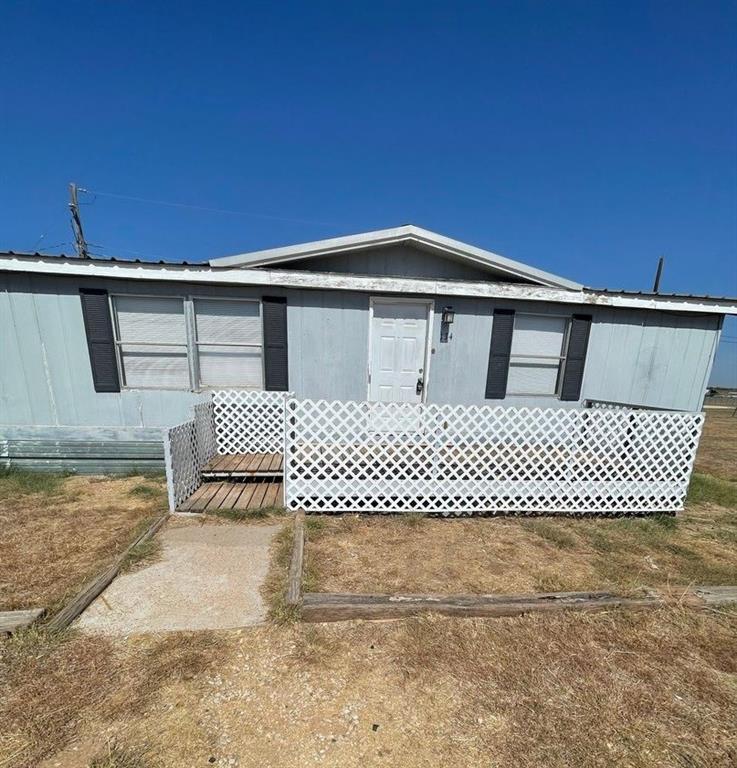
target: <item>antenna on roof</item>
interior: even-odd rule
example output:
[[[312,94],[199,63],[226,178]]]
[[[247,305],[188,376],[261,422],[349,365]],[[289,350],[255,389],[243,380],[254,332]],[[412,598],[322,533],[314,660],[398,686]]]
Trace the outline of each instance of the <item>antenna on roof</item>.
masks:
[[[664,258],[662,255],[659,259],[653,286],[653,293],[657,294],[659,291],[659,287],[663,268],[664,264]]]
[[[71,212],[71,224],[75,239],[75,243],[77,254],[80,259],[89,259],[88,247],[84,237],[77,196],[77,187],[75,183],[69,183],[70,199],[69,207]]]

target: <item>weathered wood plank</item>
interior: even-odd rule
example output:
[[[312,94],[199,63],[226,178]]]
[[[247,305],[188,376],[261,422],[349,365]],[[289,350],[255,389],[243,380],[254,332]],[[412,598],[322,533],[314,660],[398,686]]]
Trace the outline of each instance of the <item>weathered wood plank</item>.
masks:
[[[248,509],[255,490],[256,490],[256,485],[252,483],[243,483],[244,489],[237,501],[237,505],[233,508],[244,509]]]
[[[260,509],[263,505],[263,499],[266,491],[267,483],[260,482],[256,484],[253,496],[250,501],[249,508],[256,509]]]
[[[202,485],[187,499],[183,503],[179,505],[178,509],[181,511],[187,511],[191,509],[200,499],[202,495],[208,492],[208,485]]]
[[[696,586],[691,588],[692,592],[710,606],[728,605],[733,603],[737,604],[737,586]]]
[[[593,611],[617,608],[638,609],[650,608],[663,605],[662,599],[652,596],[641,598],[626,598],[606,592],[586,592],[582,593],[545,593],[522,595],[452,595],[444,596],[422,595],[374,595],[319,593],[308,593],[303,596],[302,619],[311,622],[324,622],[357,619],[392,619],[432,612],[450,616],[489,617],[517,616],[535,612],[551,612],[568,610]]]
[[[272,459],[272,454],[265,453],[260,463],[257,472],[268,472],[270,468]]]
[[[260,453],[252,454],[251,459],[245,471],[250,472],[257,472],[261,462],[265,454]]]
[[[138,536],[114,562],[111,566],[103,571],[96,577],[85,585],[79,593],[56,613],[48,623],[48,628],[53,631],[59,631],[67,628],[113,580],[119,572],[130,552],[133,548],[153,537],[169,516],[167,512],[155,520],[143,533]]]
[[[280,484],[271,482],[267,484],[268,486],[266,491],[264,497],[262,504],[263,507],[270,507],[275,505],[278,492]]]
[[[199,511],[204,510],[211,499],[219,489],[222,483],[214,482],[216,483],[207,483],[202,486],[205,490],[200,493],[197,498],[189,507],[190,510],[195,511]]]
[[[239,461],[235,468],[234,472],[242,473],[246,471],[248,466],[251,462],[252,456],[251,454],[238,454]]]
[[[300,512],[295,515],[292,554],[290,562],[285,600],[287,605],[294,606],[299,604],[301,596],[304,550],[304,515]]]
[[[246,486],[246,483],[227,483],[230,489],[227,495],[220,505],[220,509],[233,509],[237,507],[238,500]]]
[[[220,506],[231,490],[231,484],[227,482],[218,483],[218,489],[207,504],[204,510],[217,510]]]
[[[45,613],[45,608],[9,611],[0,612],[0,634],[12,634],[12,633],[29,626],[39,619]]]
[[[229,457],[228,455],[218,455],[212,459],[210,463],[207,465],[206,470],[212,472],[219,472]]]

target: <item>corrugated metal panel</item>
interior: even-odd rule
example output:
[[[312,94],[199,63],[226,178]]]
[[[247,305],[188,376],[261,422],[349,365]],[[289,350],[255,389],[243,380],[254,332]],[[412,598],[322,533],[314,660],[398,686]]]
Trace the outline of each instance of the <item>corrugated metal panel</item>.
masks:
[[[6,459],[5,466],[53,472],[74,472],[82,474],[115,474],[136,471],[150,471],[163,470],[164,466],[163,440],[153,441],[144,441],[58,440],[42,438],[38,439],[10,439],[3,441],[2,450]]]

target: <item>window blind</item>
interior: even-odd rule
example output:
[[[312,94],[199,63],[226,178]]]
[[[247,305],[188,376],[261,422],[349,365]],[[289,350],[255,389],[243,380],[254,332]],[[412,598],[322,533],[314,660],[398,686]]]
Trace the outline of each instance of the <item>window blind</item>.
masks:
[[[512,394],[531,395],[555,395],[558,388],[559,376],[567,325],[567,318],[552,316],[516,313],[512,342],[507,391]]]
[[[190,385],[183,301],[177,298],[143,297],[137,296],[117,296],[114,301],[117,330],[117,340],[125,386],[130,387],[176,389],[188,389]]]
[[[259,301],[247,300],[195,299],[195,309],[200,385],[206,387],[228,387],[261,388],[263,380],[262,345],[262,327]]]

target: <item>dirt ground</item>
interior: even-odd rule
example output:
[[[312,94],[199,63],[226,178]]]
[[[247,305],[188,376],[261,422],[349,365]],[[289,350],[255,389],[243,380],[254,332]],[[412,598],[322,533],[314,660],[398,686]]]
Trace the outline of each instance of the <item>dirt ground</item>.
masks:
[[[0,691],[0,755],[15,755],[4,766],[155,768],[207,765],[292,768],[307,766],[510,767],[619,766],[713,768],[734,765],[737,754],[733,712],[737,711],[736,613],[702,613],[672,608],[644,613],[571,614],[482,621],[433,617],[395,622],[268,626],[238,631],[142,637],[116,642],[81,636],[22,657]],[[44,747],[59,747],[68,744],[43,762]],[[115,762],[92,761],[108,754],[118,755]]]
[[[120,478],[64,477],[18,472],[0,473],[0,529],[2,533],[2,556],[0,560],[0,611],[41,607],[54,609],[124,550],[142,527],[167,508],[165,484],[161,478],[131,477]]]

